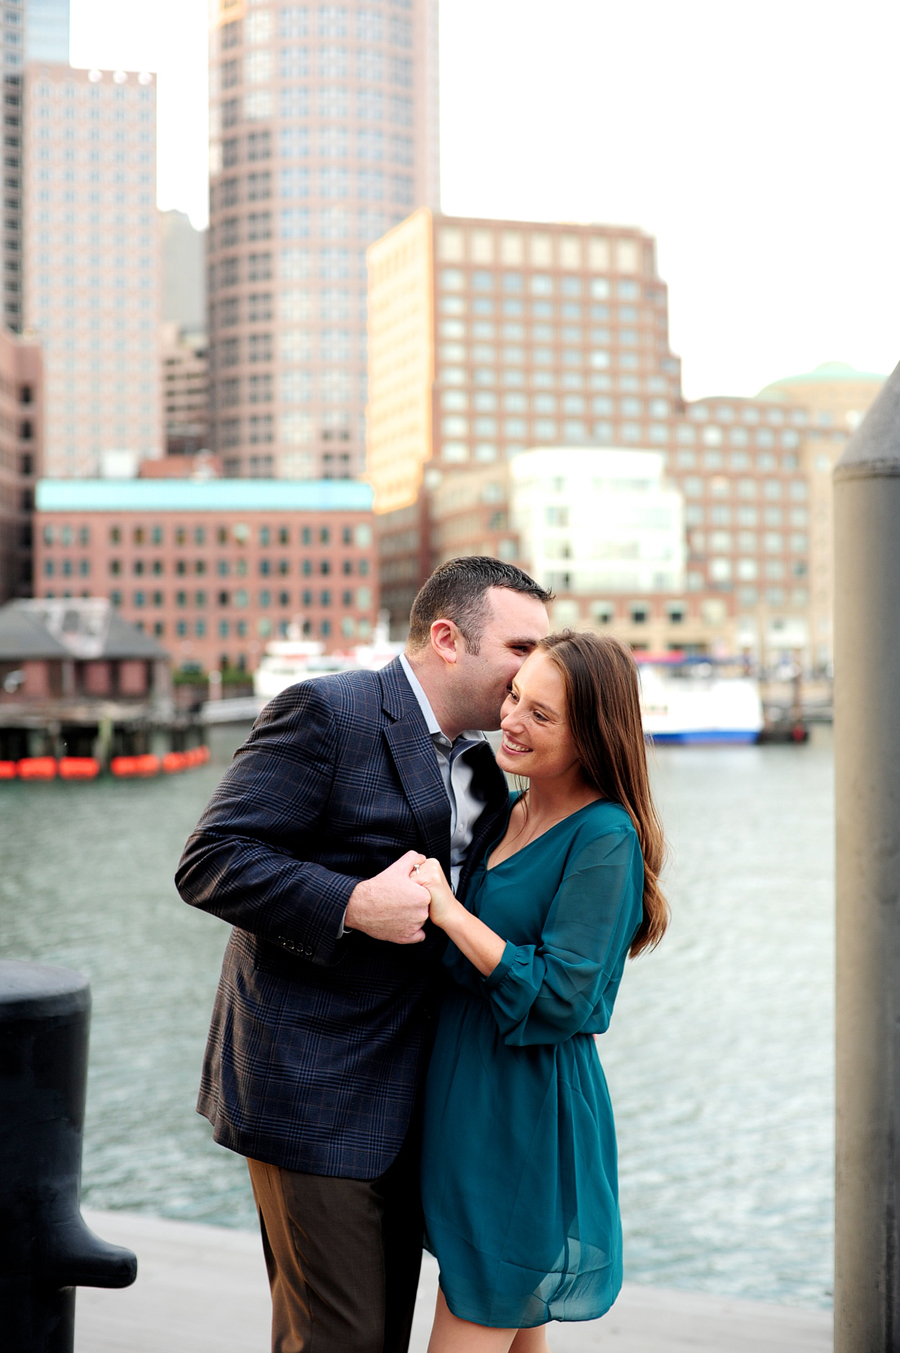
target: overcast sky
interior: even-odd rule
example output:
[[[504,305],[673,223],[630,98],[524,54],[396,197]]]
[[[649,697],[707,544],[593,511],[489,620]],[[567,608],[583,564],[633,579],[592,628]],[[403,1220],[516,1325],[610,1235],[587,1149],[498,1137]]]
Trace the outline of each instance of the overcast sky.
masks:
[[[900,42],[900,5],[883,0],[754,0],[496,0],[441,0],[442,195],[444,211],[457,214],[635,224],[657,236],[660,273],[669,284],[672,345],[683,361],[686,394],[751,394],[773,379],[837,358],[869,371],[888,372],[900,358],[900,193],[896,174],[900,100],[896,63]],[[206,0],[157,0],[146,6],[120,0],[72,0],[72,60],[75,65],[156,69],[159,74],[159,200],[162,207],[180,207],[203,225],[206,208]]]

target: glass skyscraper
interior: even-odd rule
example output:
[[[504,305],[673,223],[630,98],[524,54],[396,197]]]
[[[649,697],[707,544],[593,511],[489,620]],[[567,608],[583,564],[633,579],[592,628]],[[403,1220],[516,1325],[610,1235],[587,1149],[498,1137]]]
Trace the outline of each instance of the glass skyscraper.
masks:
[[[241,0],[216,0],[210,34],[210,162],[209,309],[213,448],[222,455],[226,475],[301,478],[350,478],[363,472],[366,392],[366,247],[420,204],[436,202],[438,191],[437,92],[437,0],[345,0],[342,4],[246,3]]]

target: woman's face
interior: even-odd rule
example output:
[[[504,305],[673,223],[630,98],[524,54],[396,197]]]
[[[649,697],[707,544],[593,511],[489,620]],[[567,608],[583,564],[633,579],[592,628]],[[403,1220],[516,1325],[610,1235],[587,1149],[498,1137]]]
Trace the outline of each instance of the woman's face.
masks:
[[[533,779],[555,779],[568,776],[574,780],[580,778],[580,765],[568,722],[564,681],[559,669],[545,651],[537,650],[527,658],[512,681],[511,691],[503,705],[501,715],[502,738],[496,761],[503,770]]]

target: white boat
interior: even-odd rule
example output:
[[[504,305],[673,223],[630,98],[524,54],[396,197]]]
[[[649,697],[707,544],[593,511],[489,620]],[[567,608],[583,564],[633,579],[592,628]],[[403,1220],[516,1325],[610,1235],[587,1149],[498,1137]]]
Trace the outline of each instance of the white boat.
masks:
[[[752,744],[758,742],[764,723],[759,687],[755,678],[745,675],[726,675],[722,669],[709,662],[643,661],[639,660],[642,717],[645,736],[657,744]]]
[[[254,693],[257,698],[267,702],[292,684],[331,673],[358,670],[378,670],[403,651],[404,643],[389,641],[386,624],[378,622],[371,643],[357,645],[345,651],[324,653],[324,644],[295,637],[269,642],[253,676]]]

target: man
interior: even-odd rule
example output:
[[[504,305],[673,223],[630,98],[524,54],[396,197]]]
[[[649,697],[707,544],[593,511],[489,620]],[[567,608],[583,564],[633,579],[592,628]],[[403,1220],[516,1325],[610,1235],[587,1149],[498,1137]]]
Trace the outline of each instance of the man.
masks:
[[[489,839],[506,802],[506,786],[480,730],[499,727],[499,710],[513,675],[547,630],[546,592],[519,570],[494,559],[473,557],[451,561],[432,574],[413,604],[406,653],[381,671],[334,675],[290,687],[267,706],[216,792],[184,853],[175,881],[184,900],[232,923],[209,1039],[198,1108],[213,1123],[216,1141],[248,1158],[273,1296],[273,1353],[406,1353],[421,1255],[416,1118],[442,946],[440,935],[427,921],[429,897],[414,875],[426,856],[436,857],[453,880],[465,882],[465,859]]]

